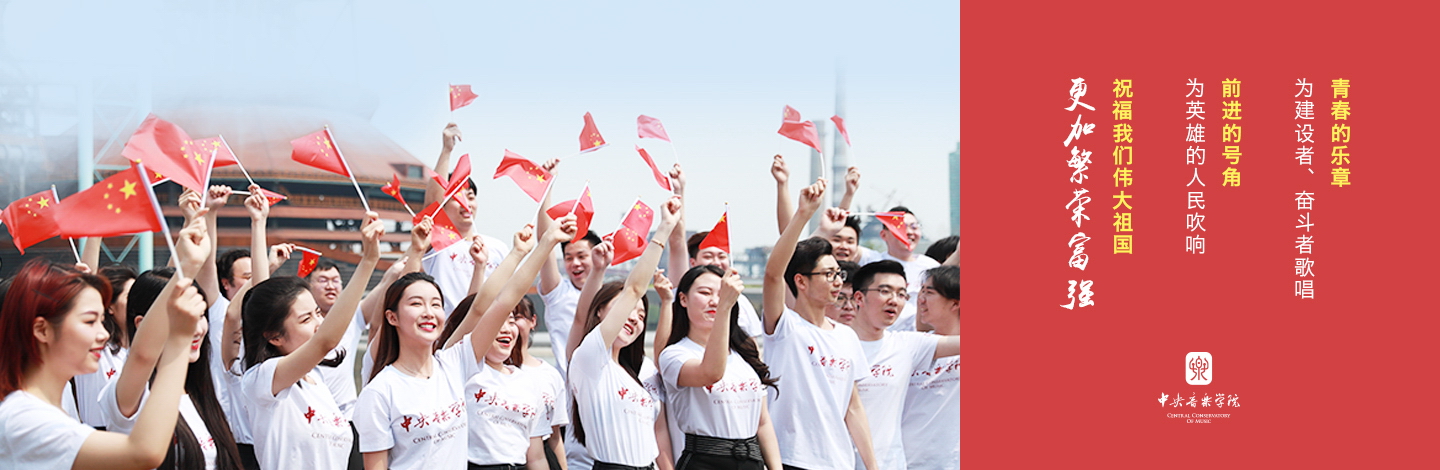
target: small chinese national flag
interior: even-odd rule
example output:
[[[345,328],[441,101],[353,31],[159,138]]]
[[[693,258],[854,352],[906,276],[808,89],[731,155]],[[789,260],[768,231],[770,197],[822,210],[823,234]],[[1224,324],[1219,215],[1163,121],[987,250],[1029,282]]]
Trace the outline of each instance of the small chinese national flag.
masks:
[[[348,177],[352,176],[338,149],[338,148],[327,128],[291,141],[292,147],[292,160],[313,167]]]
[[[668,190],[672,189],[671,183],[667,175],[666,175],[660,171],[646,150],[637,145],[636,150],[644,160],[652,171],[653,176],[662,189]]]
[[[614,245],[614,258],[611,265],[613,266],[638,257],[642,255],[647,245],[646,239],[651,228],[653,217],[653,210],[638,199],[623,221],[622,226],[613,233],[607,236]]]
[[[850,146],[851,144],[847,129],[845,127],[843,119],[837,115],[831,117],[831,119],[835,124],[838,131],[844,137],[847,146]]]
[[[660,121],[657,118],[641,115],[637,118],[638,124],[638,130],[639,138],[653,138],[670,142],[668,135]]]
[[[881,212],[874,214],[891,234],[909,248],[913,248],[913,245],[906,234],[905,223],[905,212]]]
[[[479,96],[471,91],[471,85],[450,85],[450,109],[453,111],[470,104]]]
[[[149,170],[169,178],[184,187],[203,193],[207,190],[204,186],[209,168],[210,151],[201,152],[201,146],[191,139],[185,131],[174,124],[150,114],[141,124],[125,145],[121,155],[134,162],[144,163]]]
[[[573,211],[577,218],[577,231],[575,236],[572,240],[584,237],[588,232],[590,223],[595,213],[590,191],[587,184],[580,199],[563,201],[546,210],[546,214],[553,219],[560,219]]]
[[[23,256],[25,248],[58,235],[60,231],[56,224],[55,217],[59,202],[51,191],[47,190],[13,202],[0,213],[0,217],[13,238],[13,242]]]
[[[266,198],[268,206],[273,206],[278,203],[287,199],[285,195],[261,188],[260,193]]]
[[[701,243],[699,249],[704,249],[710,247],[715,247],[726,253],[730,253],[730,242],[728,234],[728,207],[722,217]]]
[[[799,122],[802,120],[801,115],[796,109],[787,105],[782,113],[782,122]]]
[[[788,121],[784,121],[778,132],[781,135],[809,146],[822,153],[818,136],[814,123],[807,121],[802,122]]]
[[[403,205],[407,205],[400,191],[400,182],[397,174],[392,176],[392,182],[385,184],[380,188],[382,192],[394,198]]]
[[[494,175],[494,180],[507,175],[528,195],[537,202],[541,201],[552,177],[547,171],[521,156],[512,152],[507,149]]]
[[[69,238],[96,237],[109,237],[137,233],[162,231],[162,222],[158,216],[158,208],[145,180],[139,172],[141,167],[131,167],[99,182],[90,188],[66,198],[58,205],[55,219],[61,236]]]
[[[433,227],[429,237],[434,251],[441,251],[463,239],[458,230],[445,212],[439,209],[439,201],[432,203],[417,213],[411,222],[419,224],[425,215],[433,214]]]
[[[472,172],[472,167],[469,155],[465,154],[459,158],[455,168],[448,182],[444,186],[446,190],[444,198],[453,198],[464,188],[468,186],[466,183],[469,179]]]
[[[320,256],[319,254],[311,251],[302,249],[303,256],[297,271],[297,276],[303,278],[308,276],[316,267]]]
[[[595,124],[591,113],[587,112],[584,116],[584,126],[579,138],[580,142],[580,151],[583,153],[596,150],[607,145]]]
[[[213,155],[214,159],[214,168],[217,168],[239,164],[233,152],[221,136],[193,140],[194,145],[203,158],[208,159]]]

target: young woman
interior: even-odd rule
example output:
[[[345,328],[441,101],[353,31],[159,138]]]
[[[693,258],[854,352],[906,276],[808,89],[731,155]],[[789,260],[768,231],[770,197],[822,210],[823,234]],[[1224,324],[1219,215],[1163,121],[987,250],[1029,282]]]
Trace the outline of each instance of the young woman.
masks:
[[[247,403],[256,456],[262,470],[276,470],[293,468],[342,469],[347,467],[354,439],[349,421],[345,419],[328,388],[312,371],[324,362],[338,363],[340,358],[325,359],[331,350],[337,346],[356,311],[367,283],[379,259],[379,239],[384,233],[384,226],[375,212],[367,212],[361,226],[362,258],[351,279],[326,318],[321,316],[306,280],[294,277],[273,278],[254,285],[242,297],[242,321],[245,371],[241,381],[241,392]],[[232,330],[233,322],[227,317],[226,330]]]
[[[65,383],[75,375],[95,372],[109,337],[101,322],[113,290],[103,278],[37,259],[27,263],[13,282],[0,309],[0,347],[5,351],[0,364],[0,459],[0,469],[150,469],[162,464],[176,423],[191,341],[205,306],[188,279],[180,281],[167,300],[169,329],[149,396],[150,407],[138,414],[132,434],[101,432],[69,418],[60,408]],[[203,259],[209,242],[202,228],[191,223],[182,232],[177,248],[181,259]]]
[[[124,318],[127,312],[127,297],[136,276],[135,271],[126,266],[116,265],[100,268],[98,275],[107,279],[114,293],[103,320],[103,324],[110,337],[106,348],[102,351],[98,370],[94,373],[75,376],[73,380],[78,413],[81,421],[100,430],[107,430],[105,415],[97,404],[101,391],[116,378],[127,357],[129,345],[128,336],[124,327]]]
[[[218,400],[210,374],[211,345],[208,337],[209,321],[196,322],[194,336],[188,354],[189,365],[178,411],[180,417],[174,429],[175,437],[163,463],[157,468],[166,470],[177,469],[237,470],[241,468],[239,453],[229,427],[228,420]],[[133,281],[126,318],[126,335],[137,340],[130,356],[115,381],[104,389],[98,402],[113,432],[131,433],[138,411],[145,406],[156,361],[161,351],[154,339],[168,327],[168,319],[161,313],[163,305],[155,303],[157,299],[166,297],[178,281],[172,267],[145,272]],[[201,268],[197,264],[185,268]]]
[[[529,353],[533,331],[537,324],[537,317],[533,303],[529,297],[523,297],[512,313],[518,330],[517,344],[506,364],[516,366],[527,381],[527,386],[532,387],[540,396],[542,407],[541,413],[544,420],[549,422],[551,429],[549,435],[543,437],[544,451],[551,470],[567,470],[566,453],[562,428],[570,423],[565,390],[565,380],[558,369]]]
[[[685,433],[684,448],[676,469],[748,469],[780,468],[779,450],[766,406],[767,387],[775,387],[775,380],[769,376],[769,369],[760,359],[757,344],[739,328],[737,301],[744,287],[737,272],[726,273],[716,266],[703,265],[692,268],[681,278],[674,303],[673,329],[658,362],[666,388],[670,420]]]
[[[657,461],[662,469],[672,468],[665,422],[658,419],[663,411],[662,401],[643,386],[640,376],[645,358],[644,351],[645,319],[648,306],[644,294],[658,262],[666,240],[675,225],[681,205],[679,197],[672,197],[663,208],[661,223],[637,264],[623,285],[612,283],[601,286],[586,307],[583,327],[578,318],[571,338],[582,338],[571,353],[570,390],[575,402],[572,421],[577,441],[586,447],[595,462],[592,468],[598,470],[640,468],[652,468]],[[607,244],[601,244],[602,259],[609,260]]]

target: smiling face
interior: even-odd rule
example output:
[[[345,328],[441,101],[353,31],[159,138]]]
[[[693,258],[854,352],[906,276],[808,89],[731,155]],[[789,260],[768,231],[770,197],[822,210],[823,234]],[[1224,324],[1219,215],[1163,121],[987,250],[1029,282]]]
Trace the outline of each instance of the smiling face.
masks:
[[[343,288],[340,273],[337,267],[325,270],[312,272],[308,280],[312,295],[322,312],[328,313]]]
[[[283,354],[289,354],[297,349],[311,338],[325,319],[310,291],[306,290],[300,292],[292,303],[288,314],[283,324],[283,334],[269,338],[269,342],[273,345]]]
[[[631,344],[645,332],[646,322],[646,313],[644,305],[641,301],[637,301],[632,308],[628,309],[615,305],[612,299],[603,311],[602,320],[606,315],[617,314],[628,314],[629,318],[622,327],[613,345],[614,348],[622,348]]]
[[[708,331],[713,328],[714,320],[717,313],[720,298],[719,294],[722,283],[720,276],[707,272],[695,278],[688,292],[679,293],[678,298],[681,306],[685,308],[687,317],[692,330]]]
[[[908,239],[912,247],[917,246],[921,238],[921,228],[918,219],[914,214],[906,213],[904,216],[904,224],[905,238]],[[888,248],[892,251],[912,252],[913,248],[908,248],[888,230],[881,230],[881,237],[886,243]]]
[[[442,297],[435,285],[429,282],[414,282],[406,286],[395,309],[386,311],[386,322],[395,327],[399,341],[403,344],[412,344],[416,342],[424,344],[433,344],[440,335],[444,322],[441,318],[444,314]]]
[[[87,287],[78,294],[58,324],[51,324],[42,317],[35,318],[35,334],[41,345],[41,356],[45,364],[58,369],[63,377],[93,373],[99,369],[98,360],[110,336],[103,326],[105,307],[102,297],[96,289]]]
[[[473,220],[476,195],[473,190],[467,188],[463,189],[448,201],[443,208],[446,214],[457,227],[462,229],[462,235],[464,235],[464,228],[472,226]]]
[[[593,247],[589,240],[579,239],[568,244],[563,251],[564,261],[564,270],[570,281],[578,289],[583,289],[587,276],[591,269],[590,254]]]
[[[892,273],[877,273],[865,292],[856,292],[853,296],[857,299],[859,312],[855,320],[863,325],[875,328],[884,329],[894,324],[905,305],[906,301],[898,294],[906,291],[906,281],[904,276]],[[896,294],[887,296],[880,292],[887,291]]]
[[[934,287],[932,278],[926,277],[917,299],[917,315],[921,321],[932,326],[941,331],[952,331],[951,326],[959,322],[959,299],[947,299],[937,291]]]
[[[485,357],[486,362],[494,365],[503,364],[510,356],[514,347],[519,344],[519,333],[520,329],[517,322],[521,315],[512,313],[500,330],[487,351]]]
[[[832,252],[836,259],[842,261],[859,262],[858,235],[852,227],[846,226],[842,226],[829,240],[832,245]]]

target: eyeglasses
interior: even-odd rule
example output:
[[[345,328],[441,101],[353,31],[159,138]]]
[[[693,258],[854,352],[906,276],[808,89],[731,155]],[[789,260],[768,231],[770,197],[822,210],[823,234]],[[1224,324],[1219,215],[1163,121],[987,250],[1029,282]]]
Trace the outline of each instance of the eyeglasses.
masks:
[[[849,307],[854,307],[856,304],[852,297],[843,293],[837,294],[833,300],[833,304],[837,306],[842,308]]]
[[[921,224],[917,222],[918,223],[907,223],[902,226],[909,229],[909,230],[920,231],[922,228]]]
[[[847,273],[842,270],[832,270],[834,271],[811,272],[805,273],[807,276],[824,275],[827,282],[833,282],[837,279],[843,281],[847,279]]]
[[[883,287],[879,288],[863,289],[856,290],[860,292],[876,292],[883,298],[897,297],[904,301],[908,301],[910,298],[910,294],[903,290],[895,290],[888,287]]]

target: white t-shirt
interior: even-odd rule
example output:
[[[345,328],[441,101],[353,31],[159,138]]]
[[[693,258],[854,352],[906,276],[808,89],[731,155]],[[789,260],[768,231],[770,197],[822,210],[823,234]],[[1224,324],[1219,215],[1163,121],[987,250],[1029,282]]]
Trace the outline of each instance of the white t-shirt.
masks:
[[[0,468],[21,470],[30,469],[70,469],[84,442],[95,429],[72,419],[62,410],[25,391],[19,390],[9,393],[0,404]]]
[[[572,425],[566,427],[565,444],[567,464],[570,470],[591,470],[595,461],[587,449],[576,440],[574,433],[576,428]],[[665,401],[663,381],[658,369],[647,355],[638,376],[644,388],[654,396],[658,397],[661,402]],[[671,425],[672,440],[678,431],[675,427]],[[567,389],[565,403],[570,404],[570,396]],[[680,442],[683,446],[683,438]]]
[[[435,353],[432,373],[429,378],[414,377],[401,371],[392,364],[382,369],[360,394],[355,405],[354,422],[360,436],[360,453],[389,451],[389,468],[397,470],[457,470],[465,468],[467,423],[463,391],[466,363],[474,361],[473,351],[464,340],[455,346]]]
[[[62,394],[62,403],[61,407],[65,414],[75,420],[79,422],[79,417],[76,404],[74,397],[74,390],[71,383],[67,381],[64,386]]]
[[[451,312],[459,302],[465,298],[473,275],[474,263],[468,252],[471,244],[468,240],[462,240],[439,251],[440,254],[428,259],[422,259],[423,270],[434,278],[442,293],[445,313]],[[504,241],[485,235],[481,235],[486,247],[488,257],[485,274],[488,277],[510,251]],[[433,249],[426,253],[426,257],[437,252]]]
[[[227,418],[231,416],[231,401],[228,396],[227,380],[224,376],[228,374],[222,358],[222,340],[224,323],[226,311],[232,302],[222,296],[218,295],[207,311],[209,329],[207,335],[210,344],[209,361],[211,376],[216,398]]]
[[[872,446],[879,469],[906,468],[906,458],[900,436],[903,406],[912,372],[927,369],[934,356],[938,339],[933,335],[914,332],[888,332],[879,340],[861,342],[867,358],[871,360],[870,376],[856,383],[868,419]],[[857,451],[855,459],[857,469],[865,468]]]
[[[570,389],[578,407],[577,414],[586,429],[586,446],[595,461],[632,466],[646,466],[652,464],[658,455],[654,426],[663,398],[653,394],[629,375],[620,365],[611,359],[610,347],[603,341],[600,330],[596,328],[586,336],[575,352],[572,363],[576,370],[584,372],[570,375]]]
[[[863,246],[857,246],[860,255],[857,264],[861,266],[884,259],[882,253]]]
[[[343,469],[347,467],[353,440],[349,422],[340,411],[324,382],[311,373],[297,383],[288,385],[277,394],[270,394],[277,365],[282,358],[274,357],[247,370],[241,380],[243,394],[248,403],[256,455],[262,469],[310,468],[315,469]]]
[[[933,360],[927,368],[915,371],[911,375],[902,418],[903,441],[909,469],[916,470],[958,470],[960,454],[960,356],[951,356]]]
[[[358,348],[360,338],[366,327],[363,315],[358,306],[356,311],[339,344],[327,357],[335,357],[343,349],[346,355],[339,365],[335,367],[317,366],[315,370],[330,390],[342,413],[348,419],[352,419],[354,413],[353,409],[357,396],[357,390],[355,380],[355,371],[356,357],[361,355]]]
[[[543,416],[544,406],[537,388],[513,366],[505,366],[510,373],[506,374],[487,365],[471,361],[467,366],[472,374],[464,383],[466,410],[470,423],[468,461],[478,465],[525,464],[531,438],[550,434],[550,421]]]
[[[99,369],[93,373],[75,376],[74,381],[76,397],[76,409],[81,422],[94,427],[107,427],[106,413],[98,405],[100,396],[105,387],[113,382],[118,376],[128,354],[128,349],[122,348],[117,352],[112,353],[108,346],[102,349],[99,361]]]
[[[528,381],[526,386],[531,387],[538,391],[542,410],[542,420],[547,422],[549,427],[569,425],[569,409],[568,402],[569,396],[565,392],[565,384],[564,379],[556,367],[547,363],[535,366],[526,366],[519,368],[520,377]],[[545,437],[549,437],[548,430]]]
[[[547,331],[551,341],[550,345],[557,365],[562,373],[566,370],[567,364],[565,356],[569,332],[576,317],[576,308],[581,291],[572,284],[567,275],[553,289],[541,295],[545,305],[544,315]]]
[[[737,301],[739,308],[739,319],[738,323],[741,329],[752,338],[761,337],[764,333],[764,329],[763,322],[757,312],[753,304],[748,297],[741,295]],[[667,338],[661,340],[669,340]]]
[[[251,431],[250,405],[251,401],[242,388],[242,381],[244,373],[242,369],[244,358],[236,358],[230,369],[220,375],[228,391],[226,395],[229,406],[225,411],[235,440],[238,444],[254,445],[254,440]],[[243,356],[243,344],[241,350]]]
[[[214,470],[217,456],[217,446],[206,424],[188,394],[182,394],[179,403],[179,409],[180,417],[191,430],[200,446],[206,465],[206,470]],[[99,399],[99,403],[109,424],[107,431],[125,434],[130,434],[133,430],[140,412],[146,406],[150,393],[148,389],[143,390],[139,406],[133,415],[126,417],[119,411],[115,385],[113,383],[104,389]]]
[[[742,439],[756,436],[762,406],[766,399],[766,389],[751,366],[735,351],[729,351],[724,374],[720,381],[704,387],[683,387],[678,385],[678,375],[686,362],[703,360],[706,347],[686,338],[665,348],[660,357],[660,365],[667,395],[667,412],[671,421],[675,421],[682,433],[729,439]],[[683,446],[683,440],[671,446]]]
[[[802,468],[825,468],[850,470],[854,467],[853,446],[844,421],[855,382],[869,376],[869,363],[853,330],[847,326],[825,319],[834,329],[826,330],[805,320],[795,311],[786,309],[779,318],[773,334],[767,336],[763,354],[772,376],[781,377],[780,388],[769,393],[769,408],[783,462]]]

